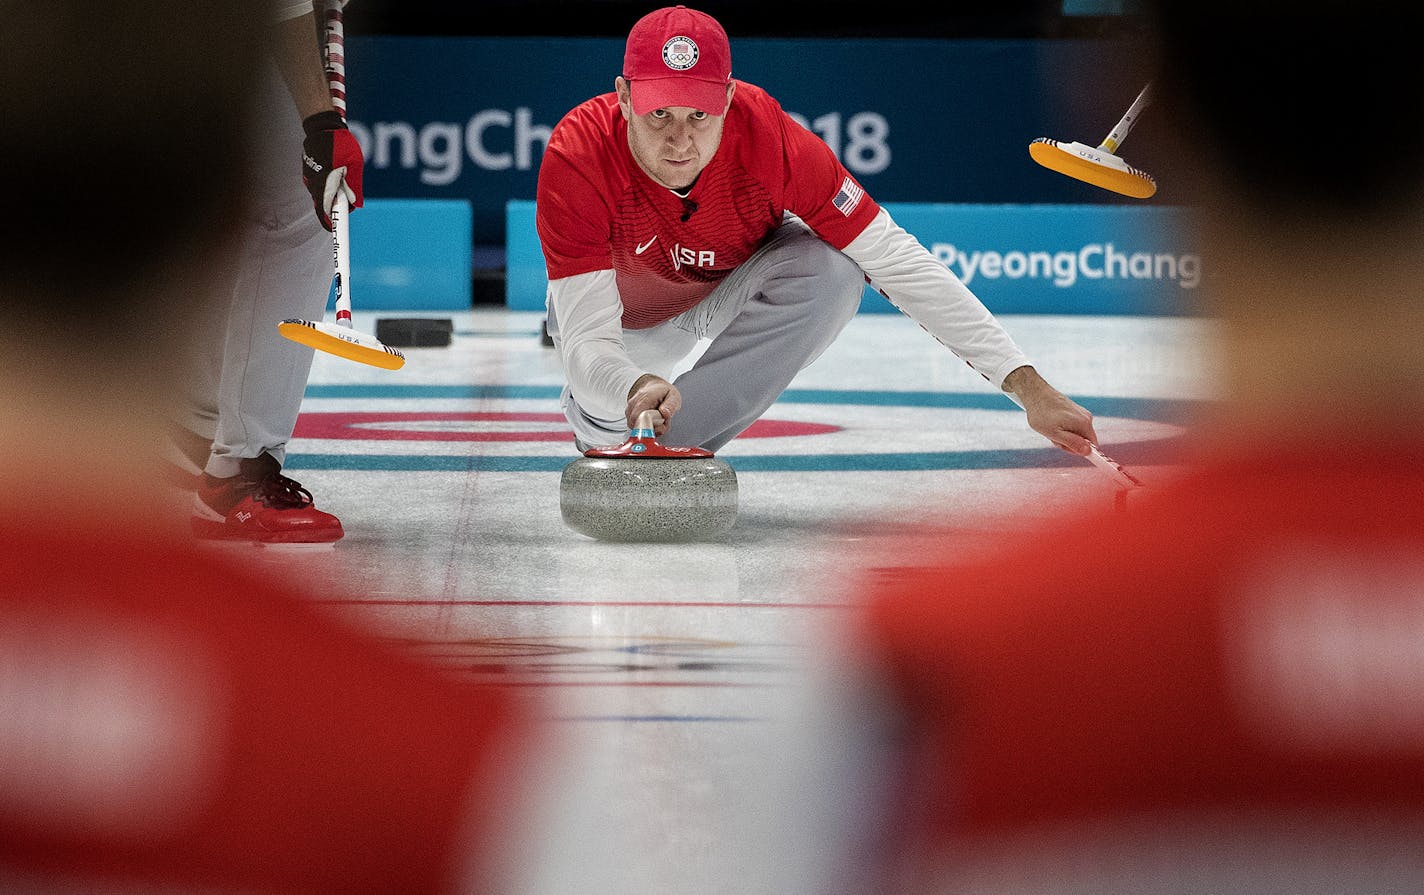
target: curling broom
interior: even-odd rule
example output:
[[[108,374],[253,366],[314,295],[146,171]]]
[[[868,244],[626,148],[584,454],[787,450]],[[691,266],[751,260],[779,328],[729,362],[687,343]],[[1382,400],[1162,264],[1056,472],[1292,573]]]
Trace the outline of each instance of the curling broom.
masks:
[[[1156,193],[1156,181],[1148,174],[1129,165],[1115,154],[1128,134],[1137,118],[1150,101],[1150,84],[1144,87],[1123,117],[1104,140],[1095,148],[1076,142],[1060,142],[1043,136],[1029,143],[1029,155],[1040,165],[1079,180],[1134,198],[1148,198]]]
[[[335,324],[291,317],[278,323],[278,331],[288,339],[334,355],[365,364],[390,370],[400,369],[406,361],[403,352],[385,345],[373,336],[356,330],[352,321],[350,289],[349,230],[349,203],[344,190],[339,190],[330,215],[333,226],[334,290]],[[344,119],[346,111],[344,76],[344,38],[339,0],[326,0],[326,69],[334,106]]]

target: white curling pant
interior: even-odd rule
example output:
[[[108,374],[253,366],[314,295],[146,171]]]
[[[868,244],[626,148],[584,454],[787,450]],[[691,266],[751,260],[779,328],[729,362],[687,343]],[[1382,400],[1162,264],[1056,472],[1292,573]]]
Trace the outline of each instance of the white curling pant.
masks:
[[[252,133],[254,162],[240,250],[232,269],[224,271],[224,282],[231,284],[230,300],[206,309],[198,343],[194,344],[180,424],[214,443],[205,471],[220,478],[237,474],[240,460],[266,452],[282,463],[294,429],[315,351],[281,336],[276,325],[285,318],[323,319],[333,275],[331,234],[319,224],[300,174],[303,132],[296,108],[273,66],[265,74]],[[231,172],[214,172],[214,176],[230,176]]]
[[[866,281],[856,263],[818,237],[798,220],[787,220],[766,243],[698,305],[656,327],[623,330],[624,350],[643,369],[668,379],[704,340],[710,340],[691,367],[673,380],[684,400],[661,442],[670,445],[696,445],[715,452],[750,426],[775,402],[797,374],[826,350],[857,312]],[[566,386],[560,402],[580,444],[590,446],[619,443],[628,436],[627,420],[598,420],[587,415]],[[551,335],[558,324],[550,320]]]

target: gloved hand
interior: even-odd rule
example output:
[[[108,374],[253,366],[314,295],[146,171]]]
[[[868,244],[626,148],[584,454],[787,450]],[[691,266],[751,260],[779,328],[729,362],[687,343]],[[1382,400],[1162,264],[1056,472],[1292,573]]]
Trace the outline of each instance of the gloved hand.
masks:
[[[324,228],[333,231],[330,215],[338,190],[344,190],[352,209],[363,205],[362,182],[364,158],[359,144],[348,128],[340,113],[333,110],[321,112],[308,117],[302,122],[304,131],[302,179],[312,197],[315,211]]]

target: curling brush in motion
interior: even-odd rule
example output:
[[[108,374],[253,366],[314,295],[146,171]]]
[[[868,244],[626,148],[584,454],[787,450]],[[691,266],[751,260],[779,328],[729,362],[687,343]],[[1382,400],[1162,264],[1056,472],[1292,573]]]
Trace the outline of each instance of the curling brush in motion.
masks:
[[[1029,144],[1029,152],[1034,161],[1045,167],[1074,178],[1134,198],[1148,198],[1156,193],[1156,182],[1150,175],[1129,165],[1115,154],[1131,129],[1137,118],[1150,101],[1150,84],[1144,87],[1123,117],[1104,140],[1095,148],[1076,142],[1061,142],[1045,137],[1037,138]]]

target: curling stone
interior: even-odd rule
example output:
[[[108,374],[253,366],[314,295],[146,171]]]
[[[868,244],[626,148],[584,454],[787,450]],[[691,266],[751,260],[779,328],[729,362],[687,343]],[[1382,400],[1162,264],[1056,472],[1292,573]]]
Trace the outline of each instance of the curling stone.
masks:
[[[562,518],[571,529],[598,540],[626,542],[680,542],[712,539],[731,528],[737,517],[737,479],[732,467],[709,451],[695,447],[664,446],[653,437],[657,410],[642,413],[628,439],[618,446],[591,449],[565,467],[561,476],[560,499]]]

